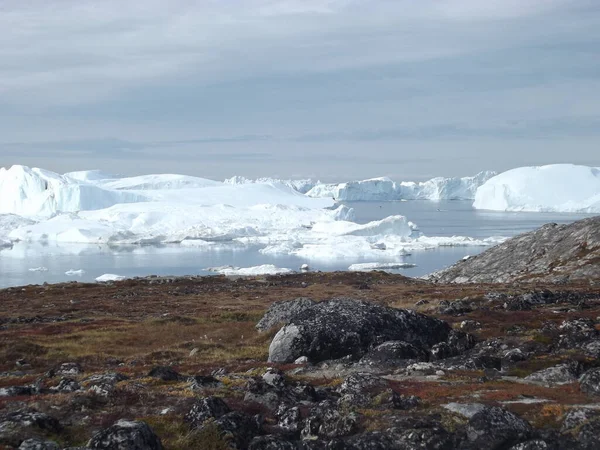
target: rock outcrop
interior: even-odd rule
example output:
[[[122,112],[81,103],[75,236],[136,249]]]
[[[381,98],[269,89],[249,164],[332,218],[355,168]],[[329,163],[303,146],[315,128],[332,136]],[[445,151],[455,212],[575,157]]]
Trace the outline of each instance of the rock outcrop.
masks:
[[[468,282],[495,283],[518,281],[538,281],[565,282],[571,280],[585,280],[600,279],[600,216],[578,221],[568,225],[547,224],[536,230],[515,237],[480,254],[461,261],[446,269],[432,274],[427,278],[431,280],[444,283],[464,283]]]
[[[269,362],[293,362],[301,356],[306,356],[311,362],[315,362],[345,357],[349,355],[355,359],[362,357],[369,349],[388,341],[402,341],[420,348],[428,348],[444,341],[449,337],[451,329],[447,323],[409,310],[403,310],[380,306],[372,303],[345,298],[338,298],[319,303],[301,311],[290,319],[289,324],[280,329],[269,347]]]

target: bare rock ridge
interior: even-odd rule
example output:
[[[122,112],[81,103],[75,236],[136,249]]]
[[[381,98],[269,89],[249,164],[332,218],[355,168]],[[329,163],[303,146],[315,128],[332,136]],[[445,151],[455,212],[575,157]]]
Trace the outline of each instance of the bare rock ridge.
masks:
[[[534,281],[562,282],[586,279],[600,279],[600,216],[581,220],[567,225],[547,224],[536,230],[515,237],[480,254],[461,261],[448,268],[429,275],[429,280],[445,283],[500,283],[516,281]]]

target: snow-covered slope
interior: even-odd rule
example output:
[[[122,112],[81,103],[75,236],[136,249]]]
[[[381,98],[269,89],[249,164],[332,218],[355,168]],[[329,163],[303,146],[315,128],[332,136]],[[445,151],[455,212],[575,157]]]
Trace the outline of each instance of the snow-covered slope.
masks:
[[[329,197],[341,201],[386,201],[409,200],[430,200],[434,201],[447,200],[473,199],[477,188],[497,173],[486,170],[472,177],[450,178],[437,177],[425,182],[403,182],[397,183],[386,177],[336,184],[318,184],[306,193],[311,197]]]
[[[478,209],[510,211],[561,212],[571,212],[600,213],[600,168],[568,164],[556,164],[536,167],[523,167],[507,171],[492,178],[478,188],[473,206]]]
[[[72,212],[107,208],[116,204],[146,201],[144,196],[129,192],[118,192],[104,189],[98,186],[72,178],[41,169],[16,165],[8,169],[0,168],[0,214],[15,214],[28,217],[48,217],[60,212]]]

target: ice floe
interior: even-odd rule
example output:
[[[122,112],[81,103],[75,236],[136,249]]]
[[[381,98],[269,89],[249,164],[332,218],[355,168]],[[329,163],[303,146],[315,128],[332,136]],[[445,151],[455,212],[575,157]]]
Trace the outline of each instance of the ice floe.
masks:
[[[119,281],[126,280],[128,277],[115,274],[104,274],[94,279],[96,280],[94,281],[101,282],[106,282]]]
[[[280,268],[270,264],[266,264],[264,265],[243,268],[231,266],[212,267],[205,269],[206,271],[213,272],[228,276],[244,276],[267,275],[283,274],[294,272],[288,268]]]
[[[385,263],[377,262],[373,262],[371,263],[358,263],[350,265],[348,268],[349,271],[358,271],[362,272],[378,270],[397,270],[402,269],[413,268],[417,265],[412,263],[398,262]]]

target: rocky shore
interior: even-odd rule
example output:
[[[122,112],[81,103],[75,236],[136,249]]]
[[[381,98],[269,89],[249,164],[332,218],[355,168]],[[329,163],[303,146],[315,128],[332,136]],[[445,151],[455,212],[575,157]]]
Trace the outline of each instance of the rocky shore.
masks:
[[[162,449],[400,449],[512,449],[600,449],[600,288],[595,275],[594,234],[579,226],[578,241],[562,227],[554,227],[566,247],[588,242],[581,251],[540,277],[521,274],[497,283],[484,275],[484,261],[505,257],[526,241],[510,241],[471,262],[465,261],[429,282],[383,273],[310,273],[248,278],[207,277],[145,278],[98,284],[75,283],[11,288],[0,292],[0,449],[44,450],[75,449],[157,450]],[[554,241],[549,228],[538,232],[534,259],[553,258],[541,243]],[[466,267],[471,267],[470,278],[465,280]]]

